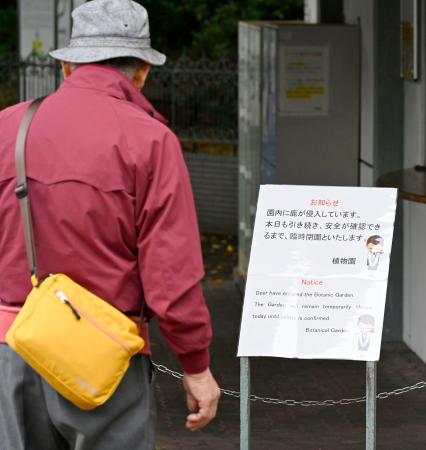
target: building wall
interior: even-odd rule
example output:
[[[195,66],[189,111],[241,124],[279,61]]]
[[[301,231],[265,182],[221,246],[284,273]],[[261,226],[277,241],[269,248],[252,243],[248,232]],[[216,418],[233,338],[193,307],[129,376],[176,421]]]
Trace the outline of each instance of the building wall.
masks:
[[[400,36],[400,0],[376,0],[376,64],[376,113],[375,126],[376,132],[374,154],[374,180],[376,181],[383,175],[403,168],[403,160],[404,134],[402,125],[404,121],[404,99],[403,82],[400,76],[400,54],[399,50]],[[402,202],[399,200],[396,216],[389,276],[384,327],[384,339],[389,340],[402,340],[403,284],[403,213]]]
[[[425,81],[426,59],[426,19],[425,2],[419,0],[419,79],[415,81],[398,81],[399,63],[399,1],[375,0],[344,0],[345,20],[350,23],[360,20],[362,32],[362,84],[361,107],[361,149],[362,159],[373,166],[369,168],[363,168],[361,174],[361,185],[373,185],[380,175],[402,168],[411,168],[417,165],[424,165],[426,158],[426,85]],[[408,201],[399,201],[389,280],[389,294],[385,319],[385,338],[398,337],[398,331],[402,325],[402,338],[426,363],[426,328],[424,324],[426,316],[426,240],[423,233],[426,228],[426,205]]]
[[[426,314],[426,278],[425,274],[426,268],[426,244],[424,234],[426,227],[426,205],[413,202],[404,201],[404,298],[403,321],[403,339],[414,352],[426,363],[426,328],[425,324]]]
[[[426,120],[426,113],[425,109],[426,99],[425,73],[425,47],[424,43],[426,38],[425,25],[425,2],[419,1],[419,43],[418,61],[419,67],[419,79],[416,81],[404,81],[404,109],[405,113],[404,122],[404,167],[408,168],[420,164],[425,164],[425,150],[426,140],[425,136]]]
[[[361,112],[360,123],[360,182],[361,186],[373,186],[373,173],[374,155],[376,100],[376,90],[375,75],[376,59],[375,32],[374,26],[375,20],[375,2],[370,0],[344,0],[344,19],[347,24],[355,24],[359,23],[361,28],[361,87],[360,108]]]
[[[404,285],[403,340],[426,362],[426,328],[424,324],[426,317],[426,303],[425,299],[426,285],[426,241],[424,235],[426,227],[426,205],[414,202],[404,201]],[[404,167],[408,168],[425,164],[425,138],[426,116],[425,109],[426,95],[425,72],[425,38],[426,14],[423,2],[419,2],[420,9],[419,28],[420,32],[419,41],[419,80],[414,82],[410,81],[404,81],[404,108],[405,112],[404,129]]]
[[[381,175],[403,168],[404,106],[403,84],[399,74],[399,0],[344,0],[344,17],[346,23],[359,23],[361,28],[361,138],[360,185],[365,186],[374,186]],[[383,340],[400,340],[402,336],[402,303],[403,281],[402,254],[403,241],[402,220],[402,205],[399,205],[396,219],[392,255],[390,269],[383,336]]]

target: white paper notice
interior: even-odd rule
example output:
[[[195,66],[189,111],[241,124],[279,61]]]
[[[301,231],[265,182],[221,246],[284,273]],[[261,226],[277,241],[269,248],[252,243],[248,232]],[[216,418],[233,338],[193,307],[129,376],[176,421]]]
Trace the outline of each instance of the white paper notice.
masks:
[[[333,187],[265,185],[260,190],[244,302],[238,356],[266,356],[325,359],[344,359],[374,361],[379,360],[390,256],[396,207],[397,190],[391,188]]]
[[[281,113],[285,115],[324,115],[328,113],[329,109],[329,54],[328,47],[324,46],[307,47],[305,46],[284,46],[282,49],[282,68],[280,104]]]

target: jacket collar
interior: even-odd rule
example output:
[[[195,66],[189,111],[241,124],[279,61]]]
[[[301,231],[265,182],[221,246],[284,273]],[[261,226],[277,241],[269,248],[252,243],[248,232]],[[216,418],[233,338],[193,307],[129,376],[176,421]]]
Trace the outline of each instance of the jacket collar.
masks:
[[[167,121],[152,105],[146,98],[131,82],[128,78],[119,71],[113,68],[97,64],[85,64],[76,68],[68,79],[64,81],[61,88],[77,88],[90,89],[103,92],[110,96],[120,99],[129,101],[137,105],[145,111],[151,116],[163,123],[167,123]]]

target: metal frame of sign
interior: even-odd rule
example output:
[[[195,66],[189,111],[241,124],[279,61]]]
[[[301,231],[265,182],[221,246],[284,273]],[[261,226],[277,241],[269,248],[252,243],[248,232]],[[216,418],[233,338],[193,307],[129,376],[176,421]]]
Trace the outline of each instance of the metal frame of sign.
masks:
[[[250,437],[251,420],[250,405],[251,386],[250,357],[241,357],[240,360],[240,450],[250,450],[251,446]],[[366,450],[376,450],[376,418],[377,372],[377,363],[373,361],[371,362],[366,362],[366,444]]]

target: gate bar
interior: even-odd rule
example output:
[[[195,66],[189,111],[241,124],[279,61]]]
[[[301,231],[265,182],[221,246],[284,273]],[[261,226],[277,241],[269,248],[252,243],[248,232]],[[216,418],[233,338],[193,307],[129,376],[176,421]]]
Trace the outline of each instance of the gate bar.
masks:
[[[250,391],[251,387],[250,368],[250,364],[249,357],[241,357],[240,360],[240,450],[250,450]]]
[[[367,361],[366,364],[366,450],[376,450],[376,406],[377,384],[377,363],[374,361]]]

